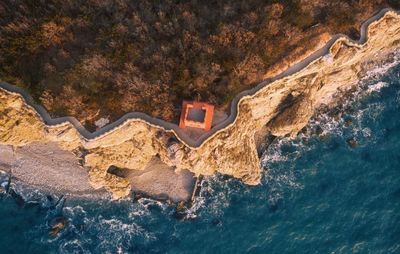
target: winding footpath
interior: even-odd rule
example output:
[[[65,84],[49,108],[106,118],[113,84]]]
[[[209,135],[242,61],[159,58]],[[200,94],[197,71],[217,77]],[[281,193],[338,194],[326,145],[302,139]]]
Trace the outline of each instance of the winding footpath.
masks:
[[[395,11],[389,8],[380,11],[375,15],[364,22],[361,27],[361,35],[359,40],[355,41],[342,34],[338,34],[334,36],[327,42],[325,46],[318,50],[302,61],[290,67],[285,71],[273,78],[269,79],[263,81],[253,88],[240,93],[235,97],[231,103],[231,112],[228,118],[214,127],[208,132],[204,134],[195,140],[191,138],[175,124],[159,119],[150,116],[140,112],[134,112],[128,113],[115,122],[111,123],[92,133],[85,129],[78,120],[73,117],[68,117],[52,118],[46,110],[40,105],[36,104],[31,96],[24,90],[15,86],[0,81],[0,89],[4,89],[10,92],[20,94],[29,106],[33,107],[40,116],[46,125],[56,126],[64,124],[68,122],[74,125],[84,139],[89,140],[98,138],[118,128],[128,121],[141,121],[154,127],[173,132],[180,141],[190,148],[195,149],[201,146],[211,137],[233,124],[234,124],[238,113],[238,105],[243,98],[252,96],[269,84],[275,81],[292,75],[328,54],[331,47],[339,40],[346,40],[361,46],[368,40],[367,36],[368,26],[372,23],[380,19],[389,11]],[[396,10],[395,12],[399,14]]]

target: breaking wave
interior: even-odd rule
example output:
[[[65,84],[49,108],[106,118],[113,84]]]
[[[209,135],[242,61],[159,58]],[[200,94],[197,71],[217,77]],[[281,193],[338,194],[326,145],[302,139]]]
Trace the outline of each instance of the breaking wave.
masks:
[[[392,81],[400,79],[399,54],[395,54],[391,62],[383,63],[365,74],[356,90],[349,94],[341,104],[332,109],[321,108],[297,137],[293,138],[284,137],[275,139],[262,154],[261,163],[263,174],[261,185],[252,187],[246,186],[238,180],[218,174],[204,178],[199,196],[194,201],[192,207],[187,210],[185,221],[180,221],[175,218],[175,208],[162,202],[144,198],[137,201],[125,200],[116,202],[108,200],[93,201],[65,200],[62,196],[52,195],[24,186],[13,183],[10,188],[23,207],[35,207],[38,223],[25,232],[31,242],[36,242],[48,247],[49,252],[69,253],[150,253],[179,252],[183,247],[182,239],[193,241],[198,247],[205,243],[199,241],[210,234],[219,235],[222,231],[230,237],[234,237],[229,232],[233,232],[249,221],[255,224],[264,219],[262,212],[272,215],[284,207],[290,191],[296,190],[300,191],[306,187],[303,180],[309,176],[318,174],[319,166],[329,154],[341,148],[346,154],[356,147],[364,147],[379,140],[389,132],[390,128],[384,129],[380,127],[388,102],[400,104],[400,84]],[[65,225],[57,236],[49,236],[50,221],[61,216],[65,219]],[[274,237],[272,232],[264,232],[255,238],[265,241]],[[0,189],[6,189],[7,177],[3,172],[0,176]],[[233,213],[238,213],[234,222],[224,219]],[[216,244],[217,240],[209,240],[208,244]],[[385,96],[391,98],[385,102],[381,98]],[[366,154],[360,155],[367,160],[370,155]],[[259,212],[255,215],[251,213],[255,208]],[[395,67],[395,72],[385,75]],[[320,188],[327,190],[327,183]],[[0,199],[8,195],[0,193]],[[285,221],[278,220],[283,226]],[[286,236],[275,236],[281,238]]]

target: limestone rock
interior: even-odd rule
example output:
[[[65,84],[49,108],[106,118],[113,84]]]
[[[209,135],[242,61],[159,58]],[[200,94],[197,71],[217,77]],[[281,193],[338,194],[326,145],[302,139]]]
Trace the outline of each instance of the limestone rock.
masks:
[[[83,166],[89,168],[89,180],[95,188],[104,188],[111,192],[114,198],[126,197],[131,192],[130,183],[125,179],[107,172],[111,166],[127,169],[143,170],[152,158],[157,157],[164,163],[179,170],[186,169],[197,175],[210,175],[218,172],[242,179],[245,184],[254,185],[260,182],[261,175],[260,162],[257,152],[256,140],[262,139],[263,133],[270,133],[277,136],[295,136],[305,126],[316,109],[322,105],[328,105],[335,99],[335,95],[356,85],[363,67],[367,63],[387,55],[400,47],[400,16],[394,12],[387,12],[383,18],[371,24],[368,31],[369,40],[361,46],[345,38],[337,40],[331,48],[328,55],[318,58],[303,69],[291,75],[277,80],[260,89],[254,95],[242,97],[237,106],[237,116],[234,122],[212,135],[198,147],[191,147],[178,137],[176,143],[171,145],[168,141],[175,133],[140,119],[130,119],[113,129],[93,139],[87,139],[81,136],[74,126],[67,122],[56,126],[47,126],[31,106],[27,105],[20,95],[0,88],[0,144],[17,147],[26,145],[36,141],[57,143],[61,149],[70,151],[83,150]]]

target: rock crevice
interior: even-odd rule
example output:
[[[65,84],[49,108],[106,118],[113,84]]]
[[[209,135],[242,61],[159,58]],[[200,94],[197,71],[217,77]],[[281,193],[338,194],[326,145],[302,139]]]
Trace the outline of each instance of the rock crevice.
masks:
[[[363,66],[368,62],[377,60],[400,47],[400,17],[395,11],[388,11],[378,20],[368,25],[368,41],[360,45],[345,38],[337,39],[329,49],[329,54],[317,58],[302,69],[290,75],[276,80],[262,87],[253,94],[241,97],[237,104],[237,113],[234,121],[216,132],[205,140],[197,147],[190,146],[172,130],[151,124],[141,119],[130,119],[122,123],[115,128],[97,137],[89,139],[82,136],[71,122],[64,122],[57,125],[47,125],[33,107],[28,104],[20,94],[0,87],[0,144],[15,147],[22,147],[34,143],[55,145],[60,149],[68,151],[85,151],[77,156],[85,168],[89,169],[88,178],[94,188],[104,188],[112,193],[115,199],[127,196],[131,190],[130,181],[107,171],[112,166],[124,169],[144,170],[155,156],[163,163],[177,170],[188,170],[197,175],[210,175],[216,172],[229,175],[243,180],[246,184],[255,185],[260,182],[261,175],[260,162],[257,151],[257,146],[267,135],[282,136],[288,135],[295,136],[307,123],[318,107],[324,104],[329,105],[339,91],[344,91],[358,83]]]

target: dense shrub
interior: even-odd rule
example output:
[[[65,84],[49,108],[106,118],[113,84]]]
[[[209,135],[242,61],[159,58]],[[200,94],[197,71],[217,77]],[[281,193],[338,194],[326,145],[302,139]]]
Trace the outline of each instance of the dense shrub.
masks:
[[[0,79],[28,89],[32,95],[55,115],[72,114],[83,122],[91,123],[100,117],[107,116],[112,120],[129,111],[141,111],[170,121],[177,117],[182,99],[198,99],[215,103],[219,109],[226,106],[237,93],[252,86],[261,80],[265,71],[293,54],[299,55],[305,49],[312,46],[303,42],[324,32],[333,33],[341,32],[356,36],[360,22],[372,14],[377,9],[388,5],[399,7],[398,0],[343,0],[339,1],[321,0],[289,0],[285,1],[267,0],[212,0],[208,1],[188,0],[139,1],[61,0],[32,1],[27,0],[6,0],[0,2]]]

